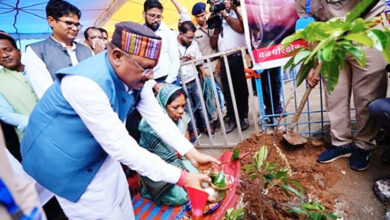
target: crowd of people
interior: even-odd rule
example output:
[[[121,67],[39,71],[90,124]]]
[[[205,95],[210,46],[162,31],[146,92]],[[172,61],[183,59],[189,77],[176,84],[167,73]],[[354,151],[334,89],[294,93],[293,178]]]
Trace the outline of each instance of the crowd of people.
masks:
[[[202,181],[209,181],[209,176],[198,173],[197,168],[202,163],[220,163],[215,158],[197,150],[192,144],[202,131],[211,136],[220,125],[216,109],[218,105],[226,114],[224,120],[227,134],[239,127],[242,131],[248,128],[248,92],[241,52],[227,54],[227,63],[218,57],[202,62],[202,57],[246,46],[241,9],[231,0],[223,0],[224,9],[220,10],[221,24],[211,28],[207,22],[208,14],[205,3],[199,2],[192,7],[190,16],[187,9],[177,0],[171,0],[180,15],[177,33],[163,23],[163,5],[157,0],[145,0],[143,10],[144,24],[129,22],[118,22],[109,42],[107,31],[99,27],[87,27],[84,32],[85,44],[75,41],[82,27],[79,21],[82,13],[77,7],[64,0],[50,0],[46,7],[47,22],[52,30],[52,35],[46,39],[27,46],[23,64],[15,40],[8,33],[0,32],[0,107],[0,119],[2,123],[12,125],[20,142],[20,150],[2,149],[10,143],[7,137],[0,147],[0,157],[7,158],[12,166],[7,173],[0,176],[7,185],[13,181],[23,181],[26,189],[36,201],[21,209],[26,216],[38,212],[44,220],[46,215],[39,207],[49,201],[54,201],[50,209],[71,219],[134,219],[134,215],[124,169],[131,169],[141,175],[142,195],[160,204],[181,205],[189,200],[184,186],[199,187]],[[334,92],[326,95],[326,104],[331,126],[332,147],[319,156],[318,162],[327,163],[341,157],[350,157],[348,164],[354,170],[361,171],[367,169],[371,152],[375,146],[375,140],[379,127],[374,118],[379,118],[383,122],[383,127],[388,132],[389,100],[384,98],[387,86],[386,65],[379,52],[366,47],[367,66],[361,69],[354,60],[347,58]],[[346,5],[328,4],[318,0],[313,0],[310,14],[305,13],[306,1],[297,1],[297,11],[300,16],[313,16],[318,20],[325,21],[335,16],[344,16],[358,1]],[[275,98],[266,100],[268,114],[281,114],[281,108],[278,76],[279,68],[269,69],[275,89],[268,91]],[[357,119],[357,133],[352,137],[350,117],[350,98],[353,92]],[[383,4],[379,3],[365,16],[377,16],[383,9]],[[28,177],[22,180],[2,177],[27,172]],[[320,81],[309,76],[308,85],[314,86]],[[217,95],[213,94],[211,78],[215,80]],[[235,99],[238,114],[235,114],[232,96],[239,97]],[[229,71],[234,94],[229,90]],[[382,189],[378,186],[376,192],[388,195]],[[31,186],[37,189],[38,195],[31,193]],[[381,180],[380,184],[386,185],[389,180]],[[15,195],[15,201],[20,200],[20,195]],[[201,98],[209,101],[202,105]],[[192,60],[199,61],[188,64]]]

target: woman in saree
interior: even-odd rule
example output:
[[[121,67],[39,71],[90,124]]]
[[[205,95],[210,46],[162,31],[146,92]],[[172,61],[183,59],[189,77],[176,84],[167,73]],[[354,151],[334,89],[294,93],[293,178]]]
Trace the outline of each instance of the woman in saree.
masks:
[[[185,111],[186,95],[183,89],[173,84],[164,84],[159,90],[157,97],[156,97],[163,110],[175,123],[183,135],[189,138],[189,135],[187,129],[190,118]],[[177,153],[159,137],[146,121],[142,119],[139,126],[139,130],[141,134],[139,145],[160,156],[165,161],[182,169],[192,172],[197,172],[196,168],[192,166],[191,162],[184,158],[179,158]],[[142,195],[147,198],[152,200],[158,204],[172,205],[176,206],[185,204],[188,200],[187,193],[182,187],[164,182],[156,182],[146,177],[141,176],[142,189],[141,190]]]

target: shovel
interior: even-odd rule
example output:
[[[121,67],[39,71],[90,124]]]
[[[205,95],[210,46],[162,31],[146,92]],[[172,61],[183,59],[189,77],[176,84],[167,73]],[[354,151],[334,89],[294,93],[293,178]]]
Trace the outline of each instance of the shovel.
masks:
[[[297,111],[292,120],[287,130],[287,133],[283,135],[283,138],[291,145],[295,145],[293,146],[305,144],[307,143],[307,138],[293,131],[296,124],[299,119],[306,102],[313,88],[309,87],[308,87],[305,92],[298,107]],[[322,66],[322,62],[319,62],[316,68],[314,73],[314,77],[317,78],[319,75]]]

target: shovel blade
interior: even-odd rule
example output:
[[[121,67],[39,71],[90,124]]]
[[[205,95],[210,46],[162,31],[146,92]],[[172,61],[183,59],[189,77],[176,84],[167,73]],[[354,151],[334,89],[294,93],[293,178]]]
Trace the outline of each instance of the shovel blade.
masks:
[[[307,143],[309,141],[305,137],[295,132],[291,132],[289,133],[283,134],[283,138],[291,145],[302,145]]]

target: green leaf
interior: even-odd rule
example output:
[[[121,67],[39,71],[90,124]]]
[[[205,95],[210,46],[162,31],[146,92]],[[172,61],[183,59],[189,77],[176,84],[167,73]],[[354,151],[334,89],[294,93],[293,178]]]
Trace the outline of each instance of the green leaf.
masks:
[[[256,173],[253,173],[249,175],[249,177],[251,181],[255,179],[260,175]]]
[[[374,48],[378,49],[376,50],[382,51],[386,48],[387,42],[387,38],[385,34],[380,30],[374,29],[368,31],[367,36],[372,39]]]
[[[332,42],[326,46],[322,51],[321,56],[322,60],[327,61],[332,61],[333,58],[334,60],[334,51],[333,51],[335,43],[333,42]]]
[[[225,175],[223,170],[221,170],[217,175],[213,182],[213,183],[215,186],[220,187],[222,188],[226,186]]]
[[[232,220],[239,220],[244,218],[244,212],[243,208],[238,208],[237,210],[236,208],[230,216]]]
[[[366,29],[366,22],[361,18],[357,18],[356,20],[352,22],[349,33],[356,33],[366,31],[367,27]]]
[[[324,216],[324,215],[320,213],[313,212],[309,214],[310,218],[313,220],[322,220]]]
[[[266,158],[268,153],[268,149],[266,145],[263,145],[260,149],[260,150],[256,152],[254,156],[255,162],[257,166],[257,169],[260,170],[261,170],[261,168]]]
[[[286,179],[287,175],[287,171],[278,171],[275,176],[277,179],[282,179],[284,176]]]
[[[317,200],[314,200],[313,204],[318,207],[319,210],[321,211],[325,210],[325,207],[320,204]]]
[[[296,76],[296,82],[297,86],[301,85],[301,84],[306,78],[311,69],[314,68],[314,62],[313,60],[307,63],[308,64],[303,63],[300,68]]]
[[[295,189],[290,186],[286,185],[277,185],[279,186],[283,189],[292,193],[296,196],[300,198],[301,200],[303,197],[303,196],[299,191]]]
[[[226,210],[225,213],[225,217],[228,218],[229,218],[234,210],[234,208],[230,208]]]
[[[244,165],[244,167],[243,167],[246,173],[248,174],[253,173],[256,169],[257,168],[255,164],[247,164],[249,165]]]
[[[237,148],[236,147],[233,151],[233,153],[231,159],[232,161],[236,161],[240,159],[239,158],[240,150]]]
[[[375,4],[379,2],[379,0],[364,0],[359,3],[348,13],[347,14],[346,18],[346,22],[351,22],[358,18],[359,17],[369,8],[371,4]]]
[[[313,42],[317,41],[321,41],[329,37],[329,34],[324,32],[324,31],[329,24],[327,24],[324,22],[311,22],[303,31],[301,35],[303,39],[310,43]]]
[[[270,183],[274,180],[275,176],[272,174],[265,174],[264,176],[263,174],[264,180],[265,182]]]
[[[305,191],[303,187],[300,183],[299,181],[293,179],[289,179],[288,183],[290,184],[288,185],[291,185],[295,188],[299,190],[300,193],[301,191],[302,195]]]
[[[351,46],[343,45],[343,48],[346,52],[354,57],[359,65],[363,67],[366,65],[366,58],[365,53],[362,47],[358,46]]]
[[[388,64],[389,62],[390,64],[390,32],[387,28],[385,34],[387,38],[387,42],[385,50],[382,51],[382,55]]]
[[[302,30],[298,31],[291,35],[284,38],[281,43],[282,45],[282,50],[284,49],[288,46],[294,41],[302,38]]]
[[[310,210],[320,210],[320,208],[315,204],[302,203],[301,206],[303,208]]]
[[[296,207],[291,209],[290,208],[289,212],[292,213],[302,214],[307,215],[307,213],[304,209]]]
[[[311,52],[307,50],[303,50],[301,51],[295,55],[294,59],[294,63],[295,65],[303,61],[306,57],[310,55]]]
[[[352,33],[345,36],[344,39],[354,41],[369,47],[372,47],[374,43],[372,39],[369,37],[368,36],[366,32],[361,32],[363,33]]]
[[[339,73],[339,71],[338,66],[330,62],[326,62],[324,61],[322,65],[321,72],[322,75],[326,78],[327,82],[327,88],[329,92],[333,91],[338,81]]]
[[[338,218],[338,215],[331,213],[324,213],[324,214],[327,218],[336,219]]]
[[[284,66],[283,68],[283,72],[286,72],[289,68],[290,72],[292,68],[291,67],[294,61],[294,56],[290,58]]]

